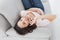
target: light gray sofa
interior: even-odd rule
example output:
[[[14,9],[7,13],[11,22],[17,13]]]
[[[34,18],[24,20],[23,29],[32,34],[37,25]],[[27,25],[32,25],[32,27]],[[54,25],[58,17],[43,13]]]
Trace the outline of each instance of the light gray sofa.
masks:
[[[0,40],[49,40],[50,36],[51,38],[51,33],[49,29],[47,28],[41,28],[39,27],[31,33],[28,34],[24,36],[17,34],[15,30],[13,28],[16,22],[19,17],[20,16],[18,16],[20,11],[23,10],[24,10],[24,8],[22,4],[21,0],[0,0]],[[42,0],[42,4],[43,3],[45,9],[45,13],[51,13],[50,8],[50,6],[48,0]],[[39,25],[39,24],[38,23],[38,25]]]

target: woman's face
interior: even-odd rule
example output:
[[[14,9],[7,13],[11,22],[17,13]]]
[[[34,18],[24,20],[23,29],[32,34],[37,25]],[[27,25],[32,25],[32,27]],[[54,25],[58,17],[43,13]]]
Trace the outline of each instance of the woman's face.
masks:
[[[23,28],[27,27],[30,23],[30,21],[31,23],[35,16],[31,13],[33,12],[28,12],[26,16],[23,17],[19,20],[17,25],[21,28]]]
[[[36,17],[35,16],[32,12],[28,12],[30,13],[27,13],[27,17],[31,18],[29,19],[32,20]]]
[[[23,17],[18,21],[17,25],[21,28],[24,28],[28,26],[29,24],[29,18],[27,17]]]

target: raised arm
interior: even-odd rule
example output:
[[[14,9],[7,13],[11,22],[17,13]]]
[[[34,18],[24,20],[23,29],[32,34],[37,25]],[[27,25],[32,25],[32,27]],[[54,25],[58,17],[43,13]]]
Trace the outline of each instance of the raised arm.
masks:
[[[56,15],[43,15],[38,18],[47,19],[50,21],[50,22],[54,20],[56,17]]]
[[[38,8],[31,8],[27,10],[31,11],[39,13],[37,14],[43,15],[44,14],[42,10]]]

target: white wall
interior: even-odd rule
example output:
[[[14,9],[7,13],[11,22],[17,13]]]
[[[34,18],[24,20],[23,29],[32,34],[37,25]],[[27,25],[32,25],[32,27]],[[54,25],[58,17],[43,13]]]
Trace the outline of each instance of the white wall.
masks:
[[[56,19],[53,23],[53,28],[52,26],[53,30],[52,29],[53,33],[52,40],[60,40],[60,0],[49,0],[51,8],[52,14],[56,14]]]

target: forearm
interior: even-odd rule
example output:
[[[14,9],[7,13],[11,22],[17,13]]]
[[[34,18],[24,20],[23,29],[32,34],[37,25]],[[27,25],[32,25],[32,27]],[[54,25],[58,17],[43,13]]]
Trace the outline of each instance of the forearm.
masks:
[[[38,16],[37,19],[42,19],[42,20],[46,19],[50,21],[50,22],[54,20],[56,17],[56,15],[40,15],[42,16]]]
[[[36,12],[41,15],[43,15],[44,14],[42,10],[39,8],[30,8],[29,11]]]
[[[42,15],[41,18],[44,19],[48,19],[49,21],[53,21],[56,17],[56,15]]]

